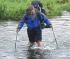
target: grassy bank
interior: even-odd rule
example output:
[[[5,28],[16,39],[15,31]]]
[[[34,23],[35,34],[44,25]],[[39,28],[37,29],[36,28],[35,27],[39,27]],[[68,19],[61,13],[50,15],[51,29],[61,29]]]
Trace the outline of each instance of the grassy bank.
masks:
[[[26,9],[30,4],[32,0],[0,0],[0,21],[1,19],[3,20],[7,19],[6,20],[12,19],[10,20],[18,20],[22,17],[25,12]],[[61,12],[64,10],[70,11],[70,6],[69,8],[70,4],[70,0],[40,0],[43,4],[45,9],[47,12],[47,14],[48,18],[55,17],[53,16],[61,15]]]

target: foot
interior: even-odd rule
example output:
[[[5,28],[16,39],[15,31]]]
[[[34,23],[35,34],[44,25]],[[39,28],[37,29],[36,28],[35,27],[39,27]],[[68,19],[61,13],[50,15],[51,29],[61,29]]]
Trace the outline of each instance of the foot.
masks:
[[[36,45],[32,44],[34,45],[30,46],[30,49],[36,49]]]

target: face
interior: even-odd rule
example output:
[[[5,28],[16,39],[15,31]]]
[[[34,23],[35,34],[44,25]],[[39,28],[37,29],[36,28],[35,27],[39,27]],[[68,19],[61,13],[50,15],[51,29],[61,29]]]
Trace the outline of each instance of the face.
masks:
[[[36,14],[35,8],[33,8],[30,13],[32,15]]]
[[[35,7],[34,9],[34,6],[30,6],[27,10],[27,14],[32,15],[36,15],[37,11]]]

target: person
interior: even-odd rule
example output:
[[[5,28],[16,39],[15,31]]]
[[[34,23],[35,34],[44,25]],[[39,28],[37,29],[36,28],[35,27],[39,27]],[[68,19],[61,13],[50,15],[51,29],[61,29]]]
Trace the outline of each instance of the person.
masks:
[[[34,1],[32,1],[31,4],[32,5],[35,7],[38,7],[38,10],[46,15],[46,11],[43,7],[43,5],[40,1],[36,0]]]
[[[40,23],[40,20],[42,20],[43,19],[46,24],[49,25],[52,23],[50,22],[45,15],[40,12],[36,8],[34,8],[34,6],[31,5],[31,6],[28,7],[26,11],[26,13],[22,19],[22,20],[21,19],[19,23],[16,31],[19,32],[20,30],[23,26],[25,22],[27,26],[27,34],[28,34],[29,41],[31,44],[37,44],[38,47],[43,47],[43,43],[42,43],[42,29],[41,29],[41,23]],[[38,13],[41,17],[40,19],[38,18]],[[41,18],[43,18],[41,19]]]

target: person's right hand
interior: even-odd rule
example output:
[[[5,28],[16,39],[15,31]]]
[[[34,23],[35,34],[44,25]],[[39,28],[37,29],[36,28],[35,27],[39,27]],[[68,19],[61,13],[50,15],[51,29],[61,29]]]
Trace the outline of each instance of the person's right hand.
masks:
[[[17,28],[16,31],[17,33],[21,30]]]

